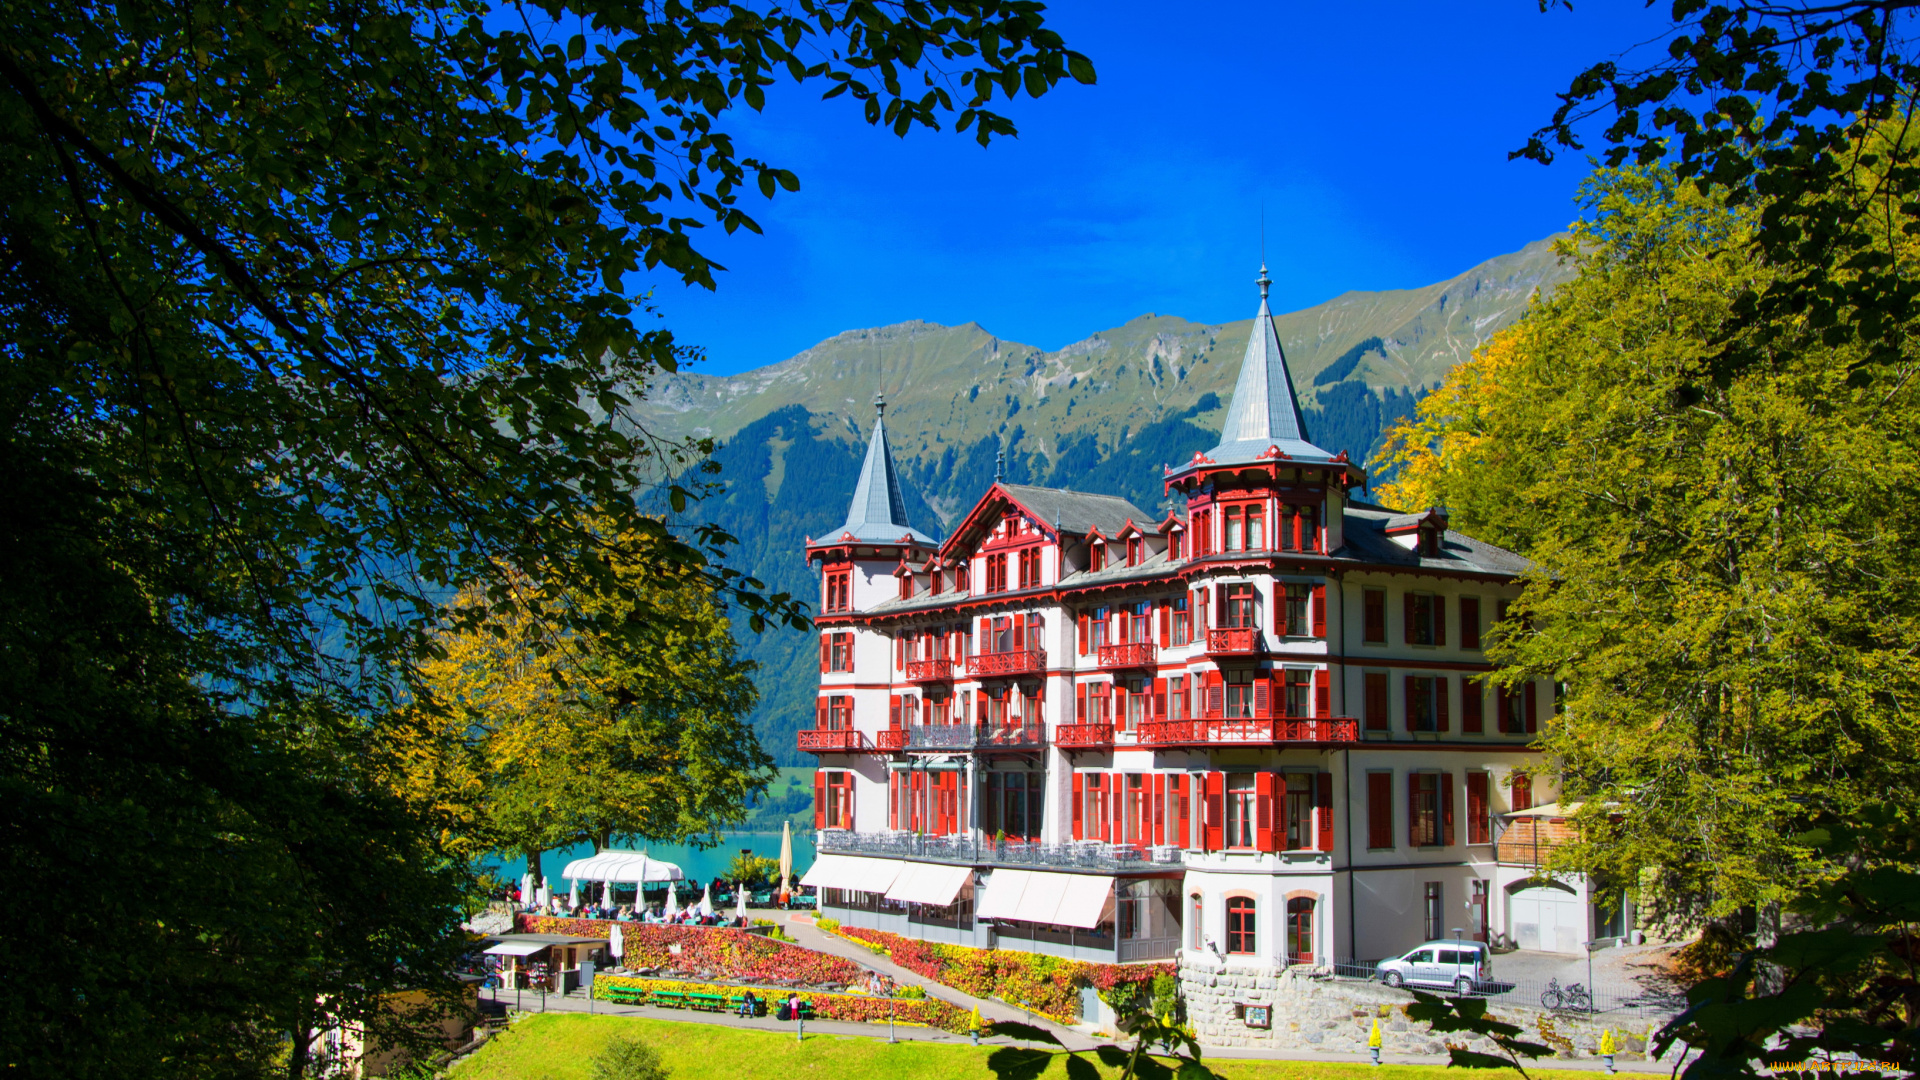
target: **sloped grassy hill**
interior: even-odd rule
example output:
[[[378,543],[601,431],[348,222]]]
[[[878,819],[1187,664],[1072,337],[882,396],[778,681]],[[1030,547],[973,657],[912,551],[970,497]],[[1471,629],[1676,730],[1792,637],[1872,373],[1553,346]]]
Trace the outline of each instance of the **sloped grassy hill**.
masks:
[[[1174,316],[1148,314],[1052,352],[997,338],[976,324],[948,327],[920,321],[842,333],[786,361],[735,376],[677,375],[659,384],[639,412],[643,424],[660,436],[715,436],[723,492],[695,510],[741,539],[731,561],[775,588],[812,600],[817,587],[802,554],[806,538],[823,535],[843,521],[880,391],[888,396],[888,425],[913,524],[940,537],[992,482],[996,451],[1005,447],[1009,480],[1126,496],[1147,510],[1163,507],[1160,468],[1214,445],[1252,321],[1203,325]],[[1365,462],[1383,430],[1478,345],[1519,316],[1532,295],[1570,276],[1544,240],[1423,289],[1350,293],[1276,320],[1315,443]],[[743,649],[762,666],[755,728],[782,765],[810,765],[793,748],[795,731],[811,723],[817,664],[812,637],[794,632],[755,634],[743,629]]]

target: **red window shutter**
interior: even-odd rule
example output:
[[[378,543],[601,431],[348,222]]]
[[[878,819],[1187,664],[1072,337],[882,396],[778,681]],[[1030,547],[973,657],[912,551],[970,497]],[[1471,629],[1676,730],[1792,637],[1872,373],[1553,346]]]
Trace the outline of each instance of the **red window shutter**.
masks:
[[[1459,603],[1460,643],[1463,648],[1476,649],[1480,648],[1479,617],[1480,603],[1478,597],[1463,597]]]
[[[829,705],[827,697],[817,698],[817,715],[816,730],[824,730],[828,728],[829,722]]]
[[[1190,802],[1188,777],[1185,773],[1174,775],[1171,779],[1170,790],[1173,803],[1172,814],[1174,834],[1170,842],[1186,848],[1191,846]]]
[[[1013,646],[1015,651],[1020,651],[1027,648],[1026,635],[1027,618],[1025,614],[1018,614],[1013,617]]]
[[[1323,772],[1316,775],[1315,783],[1315,806],[1317,845],[1319,851],[1332,852],[1334,844],[1334,833],[1332,787],[1332,774]]]
[[[897,831],[901,828],[899,822],[900,799],[899,794],[899,773],[891,771],[888,774],[888,808],[889,828]]]
[[[1320,668],[1314,673],[1315,717],[1326,718],[1331,716],[1330,697],[1330,671],[1325,668]]]
[[[1367,773],[1368,795],[1368,847],[1378,849],[1393,848],[1391,781],[1391,774],[1383,772]]]
[[[1483,772],[1469,772],[1466,777],[1467,844],[1485,844],[1489,841],[1488,830],[1489,775]]]
[[[1403,644],[1410,645],[1416,643],[1415,624],[1415,609],[1414,598],[1411,592],[1403,593]]]
[[[904,639],[896,639],[896,670],[904,670]]]
[[[1255,794],[1255,824],[1254,837],[1256,850],[1269,852],[1277,850],[1274,833],[1274,810],[1279,797],[1276,782],[1276,774],[1264,771],[1255,774],[1256,785]]]
[[[1154,684],[1154,693],[1150,705],[1154,715],[1153,719],[1165,721],[1168,715],[1167,701],[1168,687],[1166,678],[1156,678]]]
[[[890,728],[897,729],[901,727],[902,699],[901,695],[891,695],[890,700],[890,707],[889,724]]]
[[[1464,678],[1461,685],[1462,690],[1463,716],[1462,732],[1478,734],[1484,732],[1483,695],[1483,687],[1476,679]]]
[[[1151,791],[1152,843],[1157,846],[1165,844],[1165,820],[1166,774],[1156,773],[1151,776],[1152,787]]]
[[[1215,625],[1225,625],[1227,620],[1226,613],[1226,596],[1227,590],[1223,587],[1216,588],[1210,587],[1206,590],[1212,594],[1215,608],[1215,616],[1214,621]]]
[[[844,639],[845,669],[847,673],[852,673],[854,669],[854,647],[853,634],[848,633],[841,635]]]
[[[1435,676],[1434,683],[1436,726],[1438,731],[1442,733],[1450,732],[1450,718],[1451,676]]]
[[[1083,806],[1083,781],[1082,774],[1075,772],[1072,777],[1071,816],[1072,837],[1076,840],[1084,839],[1082,822]]]
[[[814,785],[815,825],[816,831],[826,828],[827,797],[826,772],[817,770]]]
[[[1433,644],[1437,646],[1444,646],[1446,642],[1446,602],[1444,596],[1436,595],[1433,598]]]
[[[1326,588],[1323,584],[1313,587],[1311,595],[1312,610],[1311,615],[1313,636],[1320,638],[1325,638],[1327,633],[1326,626]]]
[[[1537,733],[1537,706],[1536,683],[1530,680],[1525,686],[1524,697],[1524,714],[1525,730],[1527,734]]]
[[[1415,676],[1406,676],[1404,681],[1405,705],[1404,703],[1405,730],[1412,732],[1415,712],[1414,704],[1415,692]]]
[[[828,634],[823,634],[820,639],[820,670],[823,674],[829,671],[830,652],[832,635]]]
[[[1171,643],[1171,624],[1172,604],[1167,602],[1163,602],[1158,605],[1159,621],[1159,644],[1161,648],[1169,647]]]
[[[1269,679],[1261,678],[1252,683],[1254,700],[1253,707],[1254,716],[1258,718],[1266,718],[1270,716],[1271,694]]]
[[[1075,723],[1084,724],[1088,722],[1087,715],[1086,684],[1076,684],[1075,713]]]
[[[1207,772],[1204,799],[1204,851],[1218,851],[1222,849],[1224,832],[1224,774],[1220,772]]]
[[[991,619],[982,616],[979,620],[979,640],[980,644],[977,652],[983,655],[994,651],[993,646]]]
[[[1224,714],[1224,688],[1219,685],[1210,685],[1206,691],[1207,710],[1209,718],[1221,718]]]
[[[1082,656],[1088,655],[1089,620],[1087,615],[1083,613],[1078,617],[1078,654]]]
[[[1441,839],[1443,846],[1452,847],[1455,843],[1455,829],[1454,818],[1455,800],[1451,772],[1439,773],[1438,779],[1440,786],[1440,802],[1442,833]]]
[[[1111,842],[1120,842],[1124,835],[1122,821],[1125,810],[1124,801],[1124,774],[1117,772],[1108,774],[1107,788],[1109,813],[1106,822],[1107,834],[1102,838]]]
[[[1368,731],[1386,731],[1390,729],[1389,676],[1384,673],[1372,672],[1363,674],[1365,722]]]

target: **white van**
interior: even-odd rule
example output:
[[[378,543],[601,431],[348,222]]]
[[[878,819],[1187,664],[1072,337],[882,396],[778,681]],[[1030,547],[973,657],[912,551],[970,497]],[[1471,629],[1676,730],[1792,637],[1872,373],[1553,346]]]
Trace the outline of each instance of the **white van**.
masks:
[[[1444,940],[1424,943],[1400,957],[1383,960],[1376,965],[1375,976],[1388,986],[1412,985],[1449,988],[1461,995],[1471,994],[1491,981],[1490,952],[1486,944],[1472,941]]]

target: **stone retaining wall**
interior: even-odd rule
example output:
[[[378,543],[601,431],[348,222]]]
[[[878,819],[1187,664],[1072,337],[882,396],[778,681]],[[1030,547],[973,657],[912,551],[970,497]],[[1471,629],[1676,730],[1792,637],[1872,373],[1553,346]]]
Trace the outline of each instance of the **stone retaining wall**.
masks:
[[[1463,1040],[1463,1036],[1432,1033],[1425,1024],[1408,1020],[1403,1008],[1414,1000],[1409,993],[1369,982],[1314,978],[1304,969],[1251,968],[1203,958],[1183,958],[1178,969],[1189,1022],[1204,1045],[1344,1053],[1365,1059],[1373,1023],[1379,1020],[1383,1054],[1446,1057],[1446,1039]],[[1522,1039],[1554,1046],[1556,1058],[1596,1059],[1602,1028],[1612,1031],[1618,1061],[1644,1061],[1648,1035],[1659,1023],[1642,1019],[1623,1021],[1556,1014],[1533,1008],[1496,1004],[1487,1014],[1522,1028]],[[1248,1028],[1237,1009],[1244,1004],[1272,1006],[1271,1028]],[[1499,1054],[1489,1040],[1475,1038],[1466,1043],[1470,1049]],[[1677,1057],[1682,1049],[1676,1045],[1666,1057]]]

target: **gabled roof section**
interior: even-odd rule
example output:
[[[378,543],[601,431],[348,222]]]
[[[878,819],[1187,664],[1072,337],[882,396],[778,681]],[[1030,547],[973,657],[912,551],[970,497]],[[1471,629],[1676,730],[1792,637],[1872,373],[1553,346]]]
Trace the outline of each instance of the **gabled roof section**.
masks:
[[[878,414],[845,524],[828,535],[838,538],[844,533],[861,542],[895,544],[912,541],[935,547],[934,539],[908,525],[898,473],[887,442],[884,424],[884,399],[876,399]]]
[[[1023,509],[1048,524],[1065,532],[1082,535],[1097,531],[1106,536],[1116,535],[1129,521],[1150,520],[1150,516],[1125,498],[1024,485],[1000,484],[999,488]]]
[[[1331,460],[1332,455],[1310,443],[1268,303],[1269,280],[1264,264],[1257,280],[1262,296],[1231,401],[1225,415],[1220,444],[1205,454],[1216,463],[1229,464],[1260,460],[1272,446],[1290,458],[1320,461]]]

